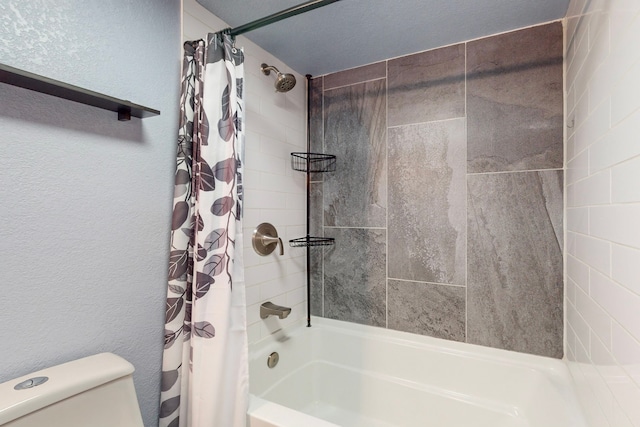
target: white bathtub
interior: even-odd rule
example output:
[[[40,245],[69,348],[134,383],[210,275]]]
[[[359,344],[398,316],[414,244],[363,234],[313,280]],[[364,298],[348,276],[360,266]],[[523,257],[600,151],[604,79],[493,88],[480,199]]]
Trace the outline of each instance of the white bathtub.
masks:
[[[282,331],[251,346],[250,375],[251,399],[248,418],[250,427],[386,427],[390,426],[407,427],[516,427],[586,427],[585,422],[575,396],[567,367],[562,361],[415,335],[321,318],[312,318],[312,328],[302,326]],[[279,364],[271,370],[267,365],[267,356],[274,351],[279,353]]]

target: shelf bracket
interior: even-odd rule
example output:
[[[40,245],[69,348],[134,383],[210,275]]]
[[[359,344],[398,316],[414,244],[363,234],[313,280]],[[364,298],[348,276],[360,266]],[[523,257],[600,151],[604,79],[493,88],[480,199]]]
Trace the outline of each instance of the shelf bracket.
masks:
[[[131,109],[125,108],[119,108],[118,111],[118,121],[127,121],[131,120]]]

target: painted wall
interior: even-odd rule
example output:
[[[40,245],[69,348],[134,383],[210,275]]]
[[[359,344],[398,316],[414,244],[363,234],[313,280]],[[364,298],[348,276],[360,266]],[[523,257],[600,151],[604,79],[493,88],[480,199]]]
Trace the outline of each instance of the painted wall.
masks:
[[[640,234],[640,141],[638,137],[640,121],[640,50],[640,1],[573,0],[569,8],[566,39],[566,109],[567,113],[566,166],[566,226],[567,230],[566,283],[566,354],[591,425],[601,427],[623,427],[640,426]]]
[[[249,342],[253,342],[291,323],[306,317],[306,253],[304,248],[289,248],[287,240],[306,235],[306,199],[304,174],[290,170],[290,152],[306,151],[306,101],[304,77],[294,72],[298,83],[291,92],[277,94],[274,87],[275,75],[265,76],[260,70],[261,62],[273,65],[283,72],[293,72],[287,65],[243,37],[238,37],[236,45],[245,49],[246,120],[245,199],[244,228],[244,251],[247,300],[247,317]],[[184,0],[183,39],[190,40],[204,38],[208,32],[216,32],[229,26],[205,9],[194,0]],[[254,251],[250,240],[255,227],[262,222],[270,222],[276,227],[285,245],[285,254],[281,257],[275,253],[265,257],[259,255]],[[293,308],[288,319],[282,320],[272,317],[262,321],[259,316],[259,304],[269,300],[277,304]]]
[[[317,151],[337,155],[337,171],[314,176],[314,232],[336,238],[334,247],[314,251],[313,312],[323,316],[459,341],[554,357],[563,356],[563,228],[562,223],[563,201],[563,30],[560,22],[489,37],[385,61],[314,79],[312,140]]]
[[[115,113],[0,84],[0,125],[3,154],[0,158],[0,307],[0,382],[52,365],[107,350],[121,355],[136,366],[135,383],[146,426],[157,425],[160,368],[166,291],[168,234],[170,222],[179,82],[180,16],[179,2],[172,0],[137,0],[114,2],[92,0],[80,3],[73,1],[11,0],[0,2],[0,62],[35,73],[162,110],[158,117],[119,123]]]

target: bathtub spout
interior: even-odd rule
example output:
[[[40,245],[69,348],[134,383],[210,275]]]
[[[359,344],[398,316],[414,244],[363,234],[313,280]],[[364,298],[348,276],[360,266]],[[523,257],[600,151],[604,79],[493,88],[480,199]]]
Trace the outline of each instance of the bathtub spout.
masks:
[[[291,308],[276,305],[269,301],[261,304],[260,309],[260,318],[264,319],[272,315],[278,316],[281,320],[285,318],[291,313]]]

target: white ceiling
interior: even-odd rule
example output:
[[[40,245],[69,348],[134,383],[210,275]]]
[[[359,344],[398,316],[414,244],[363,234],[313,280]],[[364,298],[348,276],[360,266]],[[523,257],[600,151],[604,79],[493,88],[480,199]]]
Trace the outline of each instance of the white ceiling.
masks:
[[[569,0],[343,0],[244,34],[248,38],[280,59],[301,74],[321,75],[416,52],[563,18],[567,11]],[[305,2],[305,0],[196,0],[202,5],[234,28],[241,25]]]

